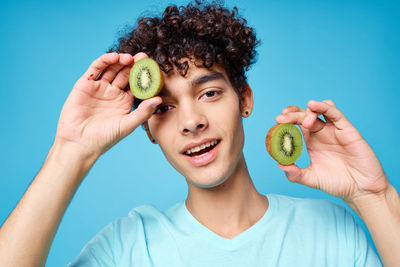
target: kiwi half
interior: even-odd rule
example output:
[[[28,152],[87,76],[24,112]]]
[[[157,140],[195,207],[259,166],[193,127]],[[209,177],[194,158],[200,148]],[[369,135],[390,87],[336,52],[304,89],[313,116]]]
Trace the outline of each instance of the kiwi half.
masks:
[[[266,147],[269,154],[278,162],[283,165],[289,165],[294,163],[300,156],[302,152],[303,142],[301,133],[299,129],[293,124],[279,124],[272,127],[268,132],[266,138]]]
[[[137,61],[133,66],[130,71],[129,80],[130,89],[135,97],[144,100],[153,97],[159,93],[163,85],[162,73],[157,62],[150,58],[144,58]]]

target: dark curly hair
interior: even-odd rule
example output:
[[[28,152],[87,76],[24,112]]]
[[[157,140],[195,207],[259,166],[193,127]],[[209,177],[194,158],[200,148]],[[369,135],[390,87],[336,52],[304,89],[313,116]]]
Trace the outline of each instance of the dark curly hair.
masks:
[[[246,25],[246,20],[240,17],[235,6],[231,12],[217,2],[207,3],[197,0],[185,6],[172,5],[167,7],[161,17],[142,17],[138,19],[137,26],[118,40],[118,44],[108,52],[129,53],[133,55],[139,52],[144,52],[151,58],[157,61],[162,71],[167,73],[175,67],[181,75],[185,76],[189,67],[188,58],[198,67],[210,68],[215,64],[221,65],[226,71],[232,85],[239,94],[245,86],[246,80],[245,72],[255,60],[256,52],[255,48],[259,43],[252,28]],[[140,103],[136,102],[135,107]]]

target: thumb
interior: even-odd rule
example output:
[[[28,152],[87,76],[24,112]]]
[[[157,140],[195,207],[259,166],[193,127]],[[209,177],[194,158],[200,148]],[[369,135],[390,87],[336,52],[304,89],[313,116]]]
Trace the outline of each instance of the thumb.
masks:
[[[122,119],[121,124],[122,131],[126,133],[126,135],[127,135],[134,131],[137,127],[150,118],[156,109],[158,105],[162,103],[162,101],[161,97],[156,96],[146,100],[143,100],[136,109],[127,115]]]
[[[285,174],[289,181],[296,183],[303,184],[307,186],[311,186],[306,183],[307,182],[305,178],[305,170],[300,168],[296,165],[294,164],[288,165],[284,165],[278,164],[278,167],[285,172]]]

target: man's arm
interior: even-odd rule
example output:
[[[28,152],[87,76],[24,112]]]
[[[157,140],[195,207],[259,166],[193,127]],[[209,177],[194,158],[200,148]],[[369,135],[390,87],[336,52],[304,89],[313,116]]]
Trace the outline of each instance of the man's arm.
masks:
[[[142,52],[133,57],[128,54],[109,53],[102,56],[94,61],[83,76],[78,80],[67,99],[61,112],[54,143],[41,169],[16,207],[0,229],[0,263],[1,267],[14,266],[44,266],[51,244],[61,220],[66,209],[81,182],[95,162],[101,155],[151,117],[155,109],[161,102],[161,97],[155,97],[144,101],[132,112],[133,96],[130,90],[125,90],[128,84],[128,75],[133,62],[147,56]]]
[[[52,241],[65,211],[69,203],[76,191],[79,185],[89,170],[96,160],[96,157],[84,154],[71,144],[64,144],[55,142],[52,147],[43,166],[24,195],[17,206],[11,214],[0,230],[0,258],[1,266],[44,266],[47,258]]]
[[[400,198],[395,188],[390,185],[385,193],[366,196],[350,201],[346,201],[349,206],[358,214],[368,228],[375,245],[384,264],[384,266],[398,266],[400,262]]]
[[[310,158],[310,164],[308,168],[302,169],[293,164],[288,166],[278,165],[285,172],[287,177],[291,181],[322,190],[333,196],[340,197],[354,209],[365,223],[369,230],[383,262],[385,266],[398,266],[400,259],[400,214],[400,198],[394,187],[390,184],[376,155],[361,135],[330,99],[319,102],[309,100],[306,111],[296,106],[290,106],[283,110],[281,115],[276,117],[277,123],[297,123],[301,128]],[[325,121],[317,117],[323,114]]]

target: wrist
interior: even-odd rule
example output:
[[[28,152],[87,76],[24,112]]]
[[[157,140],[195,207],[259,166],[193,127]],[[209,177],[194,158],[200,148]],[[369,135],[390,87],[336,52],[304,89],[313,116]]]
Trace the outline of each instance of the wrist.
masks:
[[[87,150],[82,146],[73,142],[57,139],[56,139],[53,144],[49,152],[44,165],[48,165],[53,166],[60,170],[67,170],[70,172],[74,173],[73,177],[76,177],[78,184],[83,180],[87,173],[97,160],[101,154],[92,153]]]
[[[345,201],[361,218],[372,215],[377,215],[377,213],[386,211],[388,212],[399,213],[400,217],[400,209],[399,211],[400,203],[400,198],[395,188],[391,184],[387,184],[389,185],[383,191],[372,193],[361,194],[351,199],[345,199]]]
[[[79,143],[67,140],[62,138],[56,137],[53,144],[51,148],[51,152],[52,151],[64,154],[66,156],[73,156],[80,160],[95,162],[101,155],[102,154],[100,151],[98,152],[93,151],[84,145],[79,144]]]

